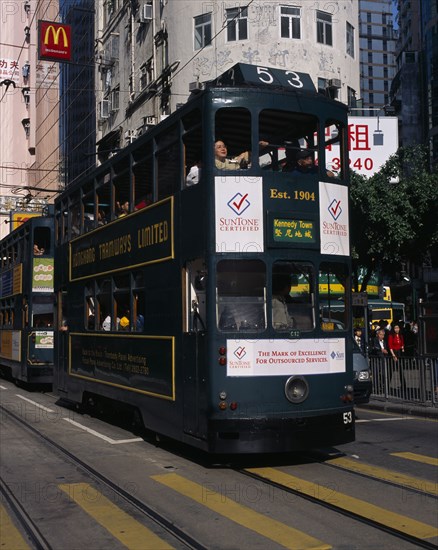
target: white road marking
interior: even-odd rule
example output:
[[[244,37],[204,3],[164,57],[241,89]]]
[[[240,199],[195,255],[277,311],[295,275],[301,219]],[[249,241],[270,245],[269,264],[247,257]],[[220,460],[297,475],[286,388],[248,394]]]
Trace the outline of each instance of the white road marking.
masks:
[[[393,418],[380,418],[364,420],[356,420],[355,423],[360,423],[379,422],[393,421],[406,420],[414,420],[414,417],[395,417]]]
[[[4,386],[0,385],[0,389],[5,390],[9,389],[8,388]]]
[[[16,394],[17,397],[36,406],[38,408],[43,410],[47,412],[55,412],[54,410],[50,409],[39,404],[38,403],[27,398],[18,394]]]
[[[143,441],[143,439],[141,438],[124,439],[120,440],[115,440],[83,425],[79,423],[68,418],[62,418],[66,421],[90,434],[95,436],[113,445],[120,444],[135,442]]]

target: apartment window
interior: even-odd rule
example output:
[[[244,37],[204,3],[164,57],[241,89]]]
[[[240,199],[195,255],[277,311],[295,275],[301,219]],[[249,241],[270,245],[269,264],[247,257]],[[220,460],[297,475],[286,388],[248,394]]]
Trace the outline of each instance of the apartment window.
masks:
[[[194,49],[198,50],[202,48],[211,44],[212,32],[212,17],[210,13],[198,16],[194,18]]]
[[[112,91],[110,95],[110,101],[111,111],[115,111],[119,110],[120,102],[119,104],[120,92],[120,86],[116,86]]]
[[[346,50],[347,54],[354,58],[354,28],[351,24],[347,22],[346,25]]]
[[[349,87],[347,87],[347,92],[348,106],[351,107],[355,108],[357,105],[356,92],[353,88]]]
[[[280,17],[281,37],[286,38],[301,39],[301,9],[298,7],[292,7],[280,6]]]
[[[333,45],[332,32],[332,18],[331,14],[317,10],[317,42],[323,44],[329,45]]]
[[[227,22],[227,39],[230,43],[231,41],[246,40],[248,37],[248,11],[247,7],[243,8],[234,8],[226,10]]]
[[[150,85],[153,81],[153,59],[151,58],[145,63],[140,67],[140,90],[143,90]]]

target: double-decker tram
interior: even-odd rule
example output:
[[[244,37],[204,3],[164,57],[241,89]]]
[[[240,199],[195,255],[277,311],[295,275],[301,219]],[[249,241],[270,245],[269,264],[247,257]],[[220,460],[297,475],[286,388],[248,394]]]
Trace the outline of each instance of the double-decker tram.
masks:
[[[352,349],[350,308],[345,308],[341,324],[321,315],[318,280],[324,278],[343,288],[345,304],[350,296],[347,145],[347,106],[317,93],[308,74],[239,64],[194,94],[187,103],[81,181],[68,187],[55,204],[57,247],[56,291],[69,327],[55,382],[60,397],[80,404],[114,401],[138,414],[148,429],[213,453],[243,453],[288,451],[346,443],[354,439]],[[325,166],[325,148],[334,146],[339,153],[333,166]],[[323,295],[327,313],[327,291]]]
[[[53,379],[54,341],[54,226],[53,215],[30,218],[0,241],[0,370],[17,381],[40,384],[51,384]]]

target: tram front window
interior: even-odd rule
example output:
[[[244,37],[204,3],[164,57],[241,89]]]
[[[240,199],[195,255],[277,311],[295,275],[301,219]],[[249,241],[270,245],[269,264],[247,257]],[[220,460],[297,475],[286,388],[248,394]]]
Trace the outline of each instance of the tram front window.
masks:
[[[253,331],[258,332],[265,330],[266,326],[266,266],[261,260],[223,260],[217,264],[217,323],[219,330],[229,332]]]
[[[293,329],[304,331],[311,331],[314,327],[314,272],[311,265],[298,262],[284,261],[278,261],[273,265],[272,276],[272,325],[275,330],[280,331],[287,331]]]
[[[346,304],[346,297],[349,290],[349,282],[346,264],[331,262],[325,262],[320,265],[319,280],[319,294],[321,309],[321,328],[325,331],[338,331],[347,330],[349,327]]]

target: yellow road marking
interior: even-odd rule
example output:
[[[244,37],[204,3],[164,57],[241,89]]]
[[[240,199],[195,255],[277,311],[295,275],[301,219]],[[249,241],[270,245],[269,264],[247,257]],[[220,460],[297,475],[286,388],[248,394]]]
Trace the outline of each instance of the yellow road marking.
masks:
[[[65,492],[76,503],[123,544],[128,548],[134,550],[141,548],[153,548],[157,550],[169,550],[173,548],[150,530],[116,506],[101,493],[86,483],[75,483],[73,484],[60,484],[59,488]]]
[[[313,483],[282,472],[273,468],[252,468],[245,470],[299,492],[361,516],[415,537],[425,539],[438,536],[438,528],[393,512],[339,492],[329,487],[325,487],[319,484]]]
[[[161,483],[236,523],[253,531],[292,550],[330,550],[332,547],[300,531],[268,517],[236,502],[225,495],[209,489],[205,486],[195,483],[176,474],[163,474],[152,476],[155,481]]]
[[[0,529],[1,533],[0,542],[0,548],[8,549],[21,550],[30,550],[30,547],[12,521],[6,510],[2,504],[0,504]]]
[[[416,461],[434,466],[438,466],[438,459],[436,458],[423,455],[421,455],[409,452],[403,452],[399,453],[391,453],[391,456],[394,456],[404,458],[409,460]]]
[[[345,458],[336,458],[327,462],[329,463],[347,470],[371,476],[375,478],[399,484],[408,487],[433,495],[438,496],[438,485],[423,479],[410,476],[400,473],[391,471],[380,467],[364,464],[360,462]]]

